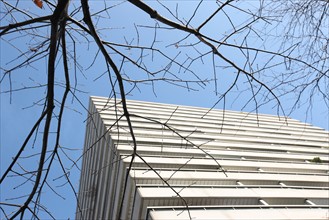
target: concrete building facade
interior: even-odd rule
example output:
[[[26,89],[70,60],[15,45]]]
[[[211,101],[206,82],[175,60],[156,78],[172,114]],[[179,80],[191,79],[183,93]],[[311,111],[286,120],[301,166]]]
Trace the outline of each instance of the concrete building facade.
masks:
[[[137,144],[137,153],[130,169],[129,168],[134,147],[127,123],[122,112],[120,100],[92,97],[89,106],[90,117],[88,118],[78,200],[77,219],[145,219],[149,220],[172,219],[303,219],[329,219],[329,132],[317,127],[289,118],[268,115],[229,111],[213,110],[202,108],[127,100]]]

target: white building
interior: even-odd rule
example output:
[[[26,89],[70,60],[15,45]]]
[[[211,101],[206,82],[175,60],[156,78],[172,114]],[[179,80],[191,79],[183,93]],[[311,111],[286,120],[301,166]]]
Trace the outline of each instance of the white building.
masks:
[[[329,132],[293,119],[268,115],[206,109],[193,107],[135,101],[127,101],[137,144],[137,154],[128,174],[133,151],[133,144],[128,126],[120,108],[115,109],[114,100],[92,96],[89,109],[91,116],[88,120],[79,193],[79,202],[77,210],[77,219],[146,219],[150,220],[169,219],[319,219],[329,219]],[[120,100],[116,101],[121,108]]]

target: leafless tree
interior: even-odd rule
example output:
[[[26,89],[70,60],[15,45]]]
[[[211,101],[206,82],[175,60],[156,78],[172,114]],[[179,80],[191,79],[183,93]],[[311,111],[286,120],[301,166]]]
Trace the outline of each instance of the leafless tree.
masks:
[[[317,95],[321,95],[328,108],[328,73],[329,41],[329,1],[325,0],[315,0],[317,1],[303,0],[298,1],[292,0],[287,1],[277,0],[272,1],[265,1],[266,5],[264,6],[266,14],[273,17],[277,21],[275,29],[280,29],[272,34],[272,39],[278,43],[283,50],[295,46],[296,50],[292,51],[291,55],[304,62],[304,65],[300,65],[295,66],[293,62],[289,59],[286,60],[286,67],[289,71],[283,74],[282,83],[286,85],[293,81],[297,81],[291,87],[287,86],[283,93],[294,92],[297,98],[292,107],[293,110],[299,105],[302,99],[311,106],[313,102],[312,99]],[[311,66],[305,65],[306,63],[322,71],[319,72],[315,69],[307,68]],[[284,22],[284,26],[280,25]],[[267,28],[274,28],[269,26]]]
[[[49,177],[53,168],[62,170],[62,178],[76,196],[76,189],[71,183],[67,167],[76,166],[77,161],[66,155],[68,150],[61,145],[61,132],[64,113],[70,108],[86,110],[85,103],[79,100],[85,95],[81,82],[91,84],[90,75],[97,81],[108,81],[109,98],[121,98],[123,113],[118,118],[126,118],[134,145],[131,163],[138,154],[138,147],[125,98],[136,91],[141,91],[147,86],[157,95],[156,89],[162,86],[177,86],[190,91],[210,88],[217,100],[213,105],[221,104],[224,109],[228,99],[245,101],[241,108],[251,106],[256,112],[265,104],[277,109],[277,114],[288,114],[300,105],[306,103],[311,107],[315,96],[319,96],[328,108],[329,49],[328,30],[328,0],[304,0],[296,1],[270,0],[249,1],[229,0],[180,2],[168,1],[142,1],[138,0],[114,1],[35,0],[31,1],[9,0],[1,0],[1,22],[0,31],[2,51],[10,51],[6,57],[1,57],[1,95],[9,95],[10,101],[15,102],[15,97],[24,96],[24,92],[35,91],[29,107],[33,107],[39,115],[11,162],[1,175],[0,184],[11,184],[13,179],[18,180],[13,190],[29,189],[18,197],[2,198],[1,211],[5,218],[38,218],[39,211],[45,212],[51,218],[56,218],[40,200],[45,187],[51,189],[57,196],[62,197],[53,186]],[[291,106],[283,106],[281,101],[287,98],[294,98]],[[12,146],[1,146],[5,149]],[[46,61],[46,68],[42,67]]]

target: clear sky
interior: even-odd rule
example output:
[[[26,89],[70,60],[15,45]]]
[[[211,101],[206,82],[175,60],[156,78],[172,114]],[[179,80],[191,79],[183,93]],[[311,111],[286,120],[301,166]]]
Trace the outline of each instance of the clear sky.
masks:
[[[43,58],[26,68],[22,68],[12,72],[11,78],[7,77],[1,82],[0,107],[0,113],[1,175],[20,147],[42,110],[43,99],[46,90],[44,86],[46,79],[47,59]],[[83,43],[77,45],[69,44],[71,51],[78,45],[76,55],[79,62],[75,78],[75,67],[72,58],[70,64],[71,82],[77,86],[75,94],[79,99],[80,103],[70,95],[63,121],[61,137],[61,146],[65,148],[61,154],[76,190],[78,190],[79,170],[75,167],[71,167],[70,159],[76,160],[82,153],[87,112],[84,108],[88,106],[88,99],[90,95],[108,97],[111,91],[109,80],[103,60],[99,54],[94,61],[97,50],[92,42],[88,43],[83,36],[75,32],[74,37]],[[214,91],[223,92],[229,87],[237,74],[230,68],[222,68],[228,64],[216,58],[216,65],[217,83],[210,81],[201,86],[191,83],[191,90],[168,82],[140,83],[136,89],[133,84],[125,83],[127,90],[134,89],[126,98],[130,99],[210,108],[216,103],[220,96]],[[137,25],[149,25],[153,27],[157,25],[148,16],[126,3],[110,11],[109,18],[98,22],[99,26],[104,28],[101,32],[102,38],[115,43],[129,43],[150,46],[154,40],[155,34],[154,29]],[[73,194],[58,170],[53,171],[48,181],[53,188],[45,187],[45,192],[41,200],[58,219],[73,219],[76,205]],[[194,43],[198,40],[192,37],[179,43],[176,42],[187,35],[180,32],[166,29],[158,29],[156,35],[156,46],[171,58],[179,56],[178,61],[182,62],[210,50],[207,46],[185,47],[190,43]],[[16,59],[19,50],[28,50],[41,41],[42,36],[49,36],[49,29],[41,29],[34,35],[17,35],[17,40],[10,37],[1,39],[1,73],[11,65],[10,61],[14,59],[14,63],[18,63],[20,59]],[[320,96],[314,95],[313,106],[309,106],[306,99],[288,116],[329,130],[328,110]],[[247,79],[242,77],[232,92],[227,95],[225,102],[225,108],[230,110],[255,112],[255,103],[251,102],[245,106],[250,98],[250,91],[245,91],[249,85]],[[8,178],[1,187],[1,202],[15,203],[18,199],[13,198],[29,193],[31,182],[24,183],[24,178]],[[230,21],[224,15],[208,25],[205,30],[210,36],[221,38],[231,30]],[[212,56],[205,56],[203,60],[199,59],[190,66],[201,79],[213,79]],[[155,59],[150,52],[144,51],[144,61],[153,72],[169,65],[168,61],[155,52]],[[196,80],[191,72],[181,70],[178,66],[170,65],[167,73],[162,72],[158,77],[176,78],[172,74],[176,74],[184,79]],[[125,77],[133,79],[144,79],[149,77],[133,65],[125,64],[122,72]],[[243,65],[243,58],[239,51],[233,48],[225,47],[220,51],[238,64]],[[196,25],[216,7],[206,1],[191,24]],[[179,8],[180,13],[178,17],[188,19],[191,15],[197,1],[188,1]],[[40,148],[40,138],[43,133],[40,129],[35,143],[30,142],[24,156],[37,153]],[[59,83],[63,83],[62,66],[59,61],[56,78],[57,84],[56,96],[59,101],[63,90]],[[49,10],[36,8],[31,1],[23,2],[25,9],[37,14],[46,15]],[[259,113],[278,114],[274,102],[259,107]],[[287,112],[297,97],[293,94],[282,98],[281,103]],[[140,50],[116,47],[133,59],[137,59],[141,55]],[[21,159],[20,165],[33,170],[38,163],[35,155],[33,160]],[[231,22],[236,22],[244,17],[232,9],[226,12],[234,14]],[[290,71],[282,67],[274,67],[273,73]],[[112,55],[118,66],[122,63],[120,57]],[[90,6],[96,10],[100,1],[94,1]],[[171,16],[163,7],[160,11],[169,17]],[[251,44],[258,45],[259,40],[250,40]],[[267,46],[274,49],[279,46],[274,43]],[[223,109],[223,101],[214,107]],[[241,41],[242,37],[237,37],[230,42]],[[10,88],[20,90],[12,93],[8,92]],[[174,1],[168,7],[175,9]],[[52,139],[56,127],[52,126]],[[256,60],[262,64],[262,56]],[[52,190],[58,192],[60,196],[56,195]],[[156,2],[146,1],[151,5]],[[271,74],[272,70],[268,70],[267,74]],[[70,158],[66,158],[65,154],[69,154]],[[136,34],[136,27],[140,32]],[[1,26],[6,24],[2,21]]]

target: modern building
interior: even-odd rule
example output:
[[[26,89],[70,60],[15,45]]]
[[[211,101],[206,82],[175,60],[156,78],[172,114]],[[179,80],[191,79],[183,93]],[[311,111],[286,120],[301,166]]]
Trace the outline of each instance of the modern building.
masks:
[[[205,219],[209,220],[232,219],[329,219],[329,131],[289,118],[267,115],[231,111],[213,110],[202,108],[127,100],[133,130],[137,145],[135,149],[128,124],[123,114],[120,100],[92,97],[90,102],[81,175],[76,219],[145,219],[149,220],[188,219]]]

